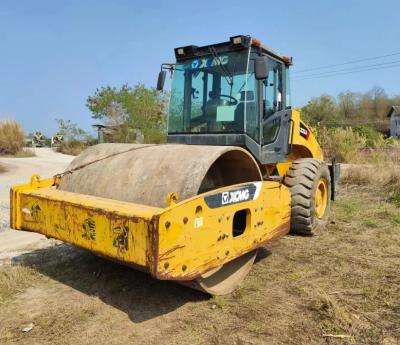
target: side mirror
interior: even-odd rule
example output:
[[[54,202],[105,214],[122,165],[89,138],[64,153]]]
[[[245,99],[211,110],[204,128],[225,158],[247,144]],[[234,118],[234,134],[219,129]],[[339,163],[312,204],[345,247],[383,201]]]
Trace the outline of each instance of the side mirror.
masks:
[[[255,73],[255,78],[258,80],[263,80],[267,79],[268,75],[268,67],[267,58],[263,56],[260,56],[256,58],[254,67]]]
[[[165,84],[166,74],[167,74],[165,70],[161,70],[159,73],[158,77],[157,86],[157,90],[159,91],[163,90],[164,84]]]

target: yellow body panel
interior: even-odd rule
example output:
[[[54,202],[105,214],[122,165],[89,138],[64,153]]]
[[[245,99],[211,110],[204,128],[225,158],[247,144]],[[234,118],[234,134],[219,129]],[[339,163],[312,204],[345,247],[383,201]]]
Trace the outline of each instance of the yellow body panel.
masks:
[[[30,183],[13,187],[11,191],[11,228],[36,232],[61,240],[92,251],[106,257],[147,270],[157,279],[188,280],[194,278],[264,244],[288,232],[290,224],[290,191],[280,183],[271,181],[248,183],[226,187],[193,197],[178,203],[171,202],[169,207],[165,209],[57,190],[58,179],[41,180],[34,176]],[[242,235],[234,237],[232,231],[235,214],[245,215]],[[233,203],[222,204],[225,196],[242,197]],[[246,189],[255,190],[253,197],[245,193]]]
[[[280,176],[284,176],[294,160],[301,158],[314,158],[320,160],[324,159],[322,150],[318,142],[315,137],[311,131],[303,121],[302,123],[300,116],[300,112],[294,109],[292,112],[292,119],[293,123],[292,128],[290,135],[292,139],[292,148],[291,152],[288,156],[288,160],[285,162],[281,162],[276,164],[276,168]],[[299,133],[301,133],[300,125],[308,131],[307,139]],[[275,167],[274,166],[269,168],[270,173]]]
[[[160,216],[158,230],[159,234],[157,270],[160,274],[159,278],[166,279],[191,279],[207,271],[256,248],[269,241],[281,236],[289,231],[290,219],[290,193],[286,187],[276,182],[258,182],[261,186],[260,194],[257,199],[227,206],[214,208],[209,208],[205,202],[205,198],[201,196],[190,199],[166,210]],[[235,237],[232,236],[232,227],[234,215],[239,210],[246,210],[246,229],[243,234]],[[218,194],[233,187],[227,187],[208,194]]]
[[[146,267],[149,244],[149,228],[153,217],[162,211],[162,209],[146,206],[58,190],[52,187],[56,181],[51,179],[36,181],[32,184],[21,185],[13,187],[11,193],[11,228],[37,232],[90,250],[98,254],[124,262]]]

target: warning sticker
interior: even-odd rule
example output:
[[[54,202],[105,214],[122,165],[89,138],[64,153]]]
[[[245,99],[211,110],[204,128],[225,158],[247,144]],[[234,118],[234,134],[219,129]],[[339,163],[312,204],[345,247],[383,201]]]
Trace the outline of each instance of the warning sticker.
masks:
[[[301,123],[300,124],[300,135],[306,139],[307,140],[308,140],[310,135],[310,131]]]
[[[196,217],[194,220],[194,228],[199,228],[203,226],[203,217]]]

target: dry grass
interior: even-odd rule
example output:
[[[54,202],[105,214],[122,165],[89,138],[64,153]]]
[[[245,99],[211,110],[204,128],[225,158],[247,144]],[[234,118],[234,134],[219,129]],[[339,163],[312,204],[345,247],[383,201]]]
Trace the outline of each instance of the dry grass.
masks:
[[[24,143],[24,133],[22,128],[16,121],[12,120],[0,120],[0,155],[13,155],[22,150]]]
[[[358,152],[357,158],[353,163],[359,163],[382,164],[387,164],[400,165],[400,141],[395,141],[394,144],[387,146],[383,148],[369,149],[365,149]]]
[[[396,144],[391,147],[383,149],[366,150],[360,153],[357,160],[364,163],[362,164],[348,166],[342,173],[342,183],[346,185],[371,186],[375,188],[381,194],[386,196],[387,200],[399,206],[400,206],[400,145]]]
[[[13,266],[6,265],[2,265],[0,268],[0,306],[8,301],[14,297],[17,293],[22,291],[28,287],[34,284],[38,277],[37,271],[29,267],[17,265]]]
[[[143,273],[96,257],[84,251],[64,245],[21,256],[17,261],[38,272],[29,283],[12,278],[16,285],[10,291],[21,291],[2,306],[0,316],[0,344],[103,344],[251,344],[288,345],[352,344],[351,339],[324,338],[322,334],[347,335],[355,338],[356,344],[375,345],[394,345],[400,342],[400,277],[397,270],[400,265],[400,215],[396,206],[387,202],[376,187],[347,186],[342,190],[338,201],[334,203],[331,221],[325,232],[316,237],[287,236],[260,251],[258,260],[242,286],[229,296],[210,298],[200,293],[172,283],[154,280]],[[20,325],[32,321],[36,326],[29,334],[20,333]],[[7,266],[11,271],[16,266]],[[0,291],[6,290],[0,284]]]
[[[17,158],[27,158],[36,156],[36,155],[34,151],[28,148],[22,148],[22,149],[13,154],[6,154],[2,155],[2,157]]]
[[[59,147],[57,147],[57,151],[66,154],[75,156],[79,155],[82,151],[88,147],[88,144],[84,142],[78,141],[65,141],[64,143],[63,141]]]
[[[342,175],[342,181],[344,184],[363,185],[367,185],[372,186],[386,190],[390,191],[393,190],[400,190],[400,166],[392,165],[388,165],[383,164],[379,165],[353,165],[344,170]]]
[[[23,148],[23,149],[19,151],[12,156],[15,158],[27,158],[36,156],[33,150],[25,148]]]
[[[6,171],[6,168],[4,166],[0,165],[0,173],[2,173]]]
[[[382,165],[368,166],[351,166],[344,171],[342,180],[344,184],[350,185],[373,186],[378,193],[385,195],[387,201],[392,203],[399,207],[400,207],[400,165]]]

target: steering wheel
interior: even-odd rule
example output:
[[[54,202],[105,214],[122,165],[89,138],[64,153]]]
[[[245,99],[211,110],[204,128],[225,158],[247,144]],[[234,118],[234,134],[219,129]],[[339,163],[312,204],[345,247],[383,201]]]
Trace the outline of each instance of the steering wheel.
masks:
[[[220,93],[219,98],[224,98],[228,99],[230,104],[228,105],[235,105],[239,102],[238,101],[235,97],[229,95],[221,94]]]

